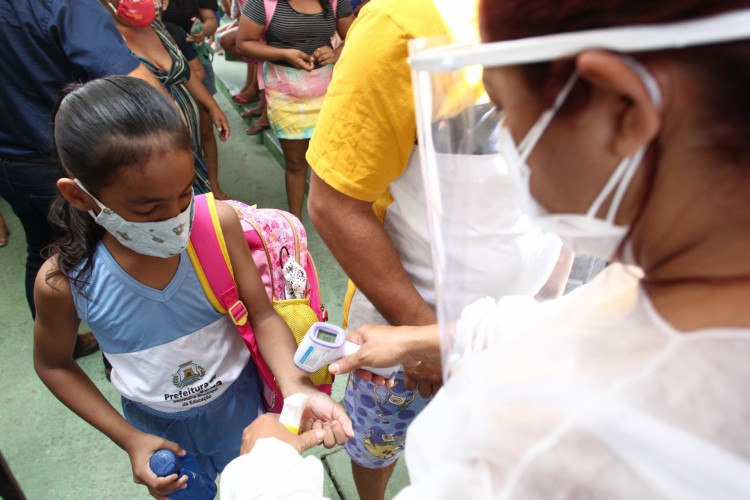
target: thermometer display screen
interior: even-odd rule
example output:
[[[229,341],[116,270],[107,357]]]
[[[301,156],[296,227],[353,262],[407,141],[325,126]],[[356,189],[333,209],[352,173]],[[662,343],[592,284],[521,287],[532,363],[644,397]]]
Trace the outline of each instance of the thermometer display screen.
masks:
[[[316,336],[318,339],[328,343],[334,344],[338,336],[334,333],[329,332],[321,330],[319,331],[318,331]]]

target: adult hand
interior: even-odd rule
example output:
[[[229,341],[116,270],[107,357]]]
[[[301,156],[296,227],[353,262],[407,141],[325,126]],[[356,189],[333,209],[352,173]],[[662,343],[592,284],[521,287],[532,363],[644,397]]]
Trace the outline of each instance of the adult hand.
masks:
[[[314,70],[314,58],[302,51],[295,49],[287,49],[285,53],[285,60],[291,64],[294,68],[310,71]]]
[[[324,65],[328,64],[333,65],[337,62],[338,58],[338,54],[329,46],[322,46],[315,50],[313,53],[314,60],[317,61],[319,65]]]
[[[134,483],[145,485],[153,497],[162,500],[167,500],[167,495],[185,488],[187,483],[187,475],[179,478],[176,473],[165,477],[159,477],[150,469],[149,461],[154,452],[161,449],[167,449],[179,456],[184,456],[185,452],[178,444],[151,434],[140,433],[125,447],[130,459]]]
[[[343,407],[329,396],[316,390],[314,393],[307,392],[308,398],[307,403],[302,415],[300,428],[303,432],[311,430],[320,430],[324,432],[323,444],[327,448],[331,448],[337,444],[342,445],[350,438],[354,436],[352,424],[350,419]]]
[[[278,414],[264,414],[255,419],[251,424],[244,429],[240,454],[245,454],[250,452],[258,440],[264,438],[275,438],[292,445],[300,453],[309,449],[323,442],[325,432],[319,429],[309,430],[296,435],[289,431],[284,425],[280,423]]]
[[[359,368],[363,366],[369,366],[377,368],[387,367],[402,364],[405,370],[417,367],[422,361],[415,356],[411,349],[411,341],[415,339],[420,328],[405,326],[398,327],[388,326],[365,325],[355,331],[347,334],[347,339],[360,345],[359,351],[353,354],[340,359],[329,366],[329,371],[334,374],[345,373],[356,370],[359,377],[382,386],[393,387],[394,379],[386,379],[380,376]]]
[[[219,135],[219,139],[223,142],[225,142],[229,139],[231,131],[230,126],[228,120],[226,116],[220,108],[217,106],[212,109],[209,112],[210,117]]]
[[[417,389],[421,396],[428,397],[436,394],[439,389],[442,385],[442,374],[441,363],[434,361],[423,361],[422,363],[408,368],[404,366],[404,385],[409,390]]]

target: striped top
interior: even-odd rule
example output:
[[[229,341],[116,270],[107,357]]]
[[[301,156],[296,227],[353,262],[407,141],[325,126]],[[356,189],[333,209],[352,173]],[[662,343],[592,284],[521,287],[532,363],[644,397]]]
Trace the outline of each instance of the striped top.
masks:
[[[310,55],[318,48],[325,46],[331,46],[331,39],[336,31],[336,23],[330,3],[326,4],[325,10],[315,14],[305,14],[297,11],[285,0],[279,0],[268,30],[264,35],[266,43],[273,47],[287,49],[298,49]],[[266,21],[264,0],[246,0],[241,13],[252,21],[265,27]],[[351,17],[353,13],[349,0],[333,0],[338,2],[336,18]],[[291,66],[285,61],[271,61],[277,64]]]
[[[169,71],[164,71],[147,59],[137,56],[141,61],[155,76],[176,102],[186,123],[192,138],[195,174],[194,188],[196,194],[202,194],[210,191],[206,167],[202,160],[203,151],[199,123],[199,108],[194,98],[187,88],[187,83],[190,79],[191,73],[188,63],[180,49],[167,30],[159,21],[153,21],[152,26],[173,61]]]

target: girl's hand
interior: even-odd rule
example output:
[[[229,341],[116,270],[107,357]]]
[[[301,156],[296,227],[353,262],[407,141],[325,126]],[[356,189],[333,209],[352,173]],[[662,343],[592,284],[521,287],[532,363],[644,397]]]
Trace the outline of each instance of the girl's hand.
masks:
[[[150,468],[149,461],[154,452],[161,449],[167,449],[179,456],[185,456],[185,451],[177,444],[152,434],[140,433],[126,448],[130,459],[134,482],[138,484],[144,484],[148,489],[150,494],[157,499],[166,500],[168,495],[178,490],[185,489],[187,482],[187,476],[178,479],[178,474],[173,474],[166,477],[158,477]]]
[[[292,445],[300,453],[309,449],[321,443],[324,439],[325,433],[320,430],[310,430],[297,435],[293,434],[279,422],[279,415],[275,414],[264,414],[255,419],[249,426],[244,429],[242,438],[241,455],[251,451],[258,439],[267,438],[275,438]]]
[[[306,393],[309,397],[302,416],[301,431],[319,430],[324,432],[322,442],[326,448],[331,448],[337,444],[342,445],[350,438],[354,436],[352,424],[343,407],[326,394],[317,391]]]
[[[332,48],[327,46],[323,46],[315,50],[313,53],[314,60],[318,62],[318,64],[323,65],[329,64],[334,65],[337,61],[339,56]]]
[[[231,133],[230,128],[227,117],[220,108],[217,106],[212,109],[209,112],[210,117],[219,135],[219,139],[223,142],[226,142],[229,138]]]
[[[285,56],[285,60],[297,69],[300,69],[308,71],[312,71],[314,68],[314,58],[302,51],[295,49],[287,49]]]

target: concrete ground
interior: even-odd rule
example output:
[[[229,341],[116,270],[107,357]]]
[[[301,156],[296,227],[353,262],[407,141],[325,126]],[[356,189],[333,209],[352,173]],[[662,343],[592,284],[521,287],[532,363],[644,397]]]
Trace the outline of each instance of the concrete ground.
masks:
[[[128,456],[109,440],[62,405],[37,378],[32,365],[32,322],[25,300],[23,284],[25,246],[22,228],[6,203],[0,199],[0,210],[8,222],[11,232],[10,243],[0,250],[0,287],[3,291],[0,303],[0,365],[5,377],[0,386],[0,450],[22,490],[29,499],[112,499],[151,498],[144,487],[133,483]],[[220,145],[220,183],[225,192],[232,198],[266,207],[286,208],[283,171],[271,135],[248,137],[244,132],[247,125],[239,116],[240,109],[225,97],[225,92],[236,92],[244,79],[244,64],[216,57],[215,66],[221,90],[216,98],[230,120],[233,135],[228,142]],[[316,260],[324,299],[332,322],[340,325],[346,278],[316,233],[305,214],[303,222],[308,231],[310,250]],[[327,471],[326,495],[331,498],[357,499],[346,453],[340,448],[329,450],[319,447],[311,452],[322,458]],[[79,360],[82,367],[111,403],[119,409],[119,397],[105,378],[101,355],[97,353]],[[399,464],[386,496],[390,498],[409,481],[404,466]],[[341,398],[346,379],[340,376],[335,382],[334,397]]]

